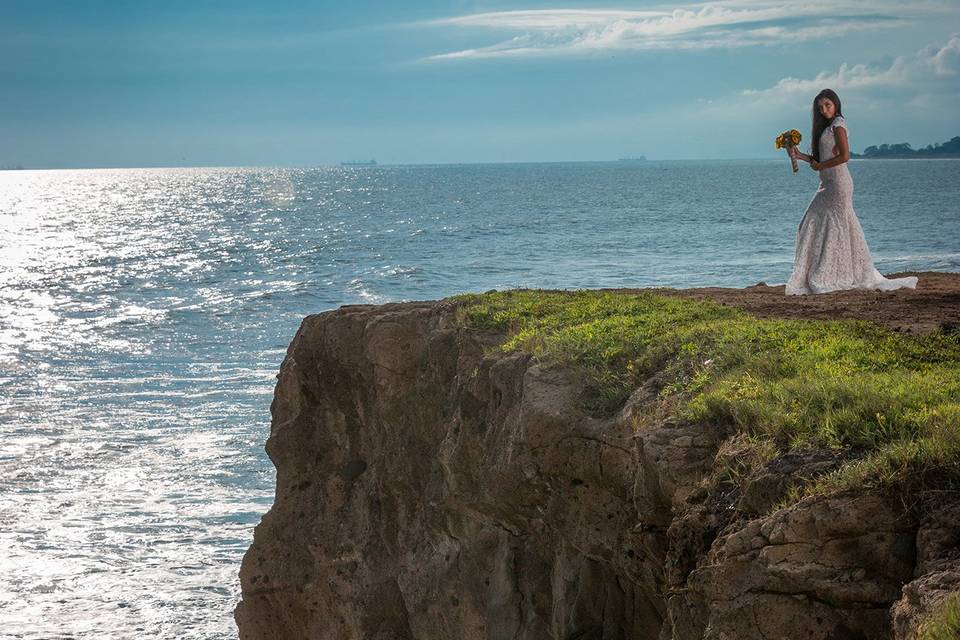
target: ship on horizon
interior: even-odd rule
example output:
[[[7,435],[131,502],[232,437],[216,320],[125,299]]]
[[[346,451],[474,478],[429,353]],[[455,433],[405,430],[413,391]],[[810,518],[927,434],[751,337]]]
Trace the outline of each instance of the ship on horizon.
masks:
[[[354,161],[340,162],[341,166],[377,166],[377,163],[375,159],[372,159],[368,161]]]

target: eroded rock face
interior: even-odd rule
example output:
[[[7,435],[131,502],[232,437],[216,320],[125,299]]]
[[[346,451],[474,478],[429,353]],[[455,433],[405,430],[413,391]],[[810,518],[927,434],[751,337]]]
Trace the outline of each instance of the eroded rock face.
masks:
[[[889,605],[899,597],[900,586],[912,576],[915,554],[912,524],[900,517],[901,509],[876,497],[855,495],[809,501],[755,520],[715,540],[703,564],[688,577],[689,592],[670,601],[674,620],[692,610],[698,611],[691,622],[699,637],[711,639],[732,638],[747,640],[780,637],[821,639],[836,638],[882,638],[887,634]]]
[[[944,507],[934,511],[921,522],[916,536],[917,548],[917,561],[914,571],[914,579],[903,587],[901,599],[896,602],[892,609],[892,621],[895,640],[912,640],[917,637],[918,626],[926,619],[947,596],[960,590],[960,505],[949,504]]]
[[[524,355],[483,355],[496,338],[454,328],[449,310],[430,304],[404,304],[381,307],[350,307],[307,319],[290,348],[277,387],[268,451],[277,468],[277,502],[258,527],[241,572],[244,594],[236,615],[243,638],[566,638],[578,633],[607,638],[654,637],[664,613],[660,596],[663,534],[633,528],[639,520],[632,498],[637,462],[630,427],[588,417],[574,407],[579,385],[566,372],[541,370]]]
[[[655,397],[655,388],[640,389],[618,416],[603,420],[578,409],[583,386],[572,371],[543,369],[527,356],[491,350],[503,337],[456,327],[451,303],[407,303],[349,307],[307,318],[290,347],[278,378],[267,450],[277,469],[276,503],[257,528],[240,573],[244,596],[235,613],[241,638],[433,639],[872,638],[892,637],[889,607],[901,598],[901,586],[917,579],[918,556],[946,557],[942,547],[957,544],[944,518],[921,529],[897,505],[869,495],[805,501],[791,508],[764,515],[793,483],[835,467],[835,459],[816,453],[771,463],[753,475],[742,494],[717,503],[705,497],[703,484],[728,433],[708,425],[634,425]]]

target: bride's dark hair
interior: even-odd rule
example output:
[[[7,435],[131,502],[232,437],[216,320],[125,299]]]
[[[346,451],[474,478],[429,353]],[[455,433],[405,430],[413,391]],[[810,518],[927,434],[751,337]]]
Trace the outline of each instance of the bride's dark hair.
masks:
[[[823,98],[829,99],[836,107],[834,119],[842,115],[840,98],[832,89],[824,89],[813,99],[812,116],[811,155],[819,163],[821,159],[819,145],[820,136],[832,121],[825,118],[820,112],[818,106],[818,102]]]

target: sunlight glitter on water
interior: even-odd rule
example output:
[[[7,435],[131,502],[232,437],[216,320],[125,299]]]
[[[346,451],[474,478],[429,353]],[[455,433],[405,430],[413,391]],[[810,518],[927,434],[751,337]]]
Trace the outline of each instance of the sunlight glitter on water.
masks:
[[[144,632],[167,632],[178,637],[229,637],[233,630],[231,613],[238,596],[236,572],[252,528],[269,504],[272,474],[261,450],[272,388],[282,351],[257,347],[237,362],[228,349],[210,349],[220,336],[208,317],[241,297],[225,292],[223,282],[204,288],[191,275],[216,270],[224,239],[210,226],[223,214],[199,215],[189,195],[228,189],[238,176],[219,172],[154,172],[20,172],[0,175],[0,257],[0,383],[5,389],[0,404],[4,446],[0,453],[3,489],[0,501],[0,544],[9,551],[0,559],[0,603],[4,635],[39,638],[59,635],[133,637]],[[194,309],[172,321],[170,314],[185,302]]]

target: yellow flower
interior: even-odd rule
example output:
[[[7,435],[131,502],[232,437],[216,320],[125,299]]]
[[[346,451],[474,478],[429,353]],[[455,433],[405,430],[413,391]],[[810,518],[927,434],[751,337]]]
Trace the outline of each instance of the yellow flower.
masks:
[[[800,132],[794,128],[778,135],[775,140],[775,147],[778,149],[796,146],[799,144],[802,138]]]

